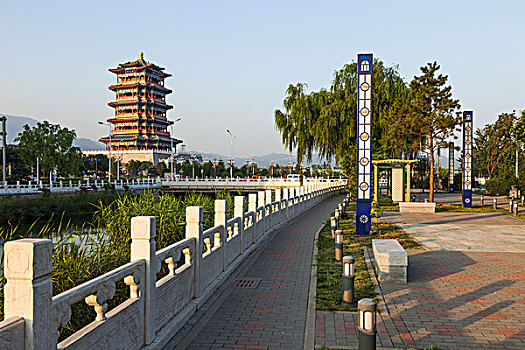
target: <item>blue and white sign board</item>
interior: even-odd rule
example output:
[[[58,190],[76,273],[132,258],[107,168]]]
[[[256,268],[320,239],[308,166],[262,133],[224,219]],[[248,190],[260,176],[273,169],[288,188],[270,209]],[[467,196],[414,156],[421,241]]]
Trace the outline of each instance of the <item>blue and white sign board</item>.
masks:
[[[463,207],[468,208],[472,208],[472,153],[473,119],[473,111],[463,111],[463,146],[464,154],[462,174],[462,199]]]
[[[447,192],[451,193],[454,192],[454,147],[452,143],[449,147],[449,181],[448,179],[449,187],[449,191]]]
[[[373,54],[358,54],[357,70],[358,76],[357,99],[357,187],[356,214],[356,234],[361,235],[369,235],[371,230],[372,174],[372,85]]]

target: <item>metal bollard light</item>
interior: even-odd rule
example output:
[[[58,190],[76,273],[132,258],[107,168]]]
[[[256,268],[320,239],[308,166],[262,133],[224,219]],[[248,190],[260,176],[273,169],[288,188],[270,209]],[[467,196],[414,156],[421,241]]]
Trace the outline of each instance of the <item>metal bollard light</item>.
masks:
[[[480,205],[483,206],[484,206],[484,196],[482,195],[480,195]]]
[[[354,302],[354,267],[355,259],[351,256],[344,256],[343,259],[342,287],[343,291],[342,304],[350,304]]]
[[[335,238],[335,232],[337,228],[336,218],[335,217],[331,217],[330,219],[331,225],[331,234],[332,238]]]
[[[511,212],[512,214],[513,208],[513,200],[512,197],[509,201],[509,212]]]
[[[525,196],[521,196],[521,206],[524,206],[525,204]]]
[[[336,230],[335,235],[336,233],[335,242],[335,260],[338,261],[342,261],[343,251],[343,231],[341,230]]]
[[[339,226],[339,222],[341,217],[339,210],[340,209],[335,209],[335,211],[334,215],[336,219],[336,223],[338,227]]]
[[[377,305],[375,301],[371,299],[361,299],[358,303],[358,350],[376,350],[376,311]]]
[[[516,216],[518,216],[519,212],[518,203],[516,202],[514,202],[513,207],[513,214]]]
[[[493,209],[496,210],[498,208],[497,203],[497,198],[493,198]]]

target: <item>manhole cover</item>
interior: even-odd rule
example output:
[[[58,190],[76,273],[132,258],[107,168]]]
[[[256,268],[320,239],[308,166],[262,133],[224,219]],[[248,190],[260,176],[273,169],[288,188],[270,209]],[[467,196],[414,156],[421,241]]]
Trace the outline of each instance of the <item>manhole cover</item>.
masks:
[[[233,287],[239,289],[256,289],[261,281],[261,279],[236,279],[235,281],[234,279]]]

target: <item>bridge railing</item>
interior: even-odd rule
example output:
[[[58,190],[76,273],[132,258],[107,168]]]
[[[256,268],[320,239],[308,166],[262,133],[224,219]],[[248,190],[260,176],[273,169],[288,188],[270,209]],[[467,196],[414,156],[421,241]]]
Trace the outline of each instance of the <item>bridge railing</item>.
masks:
[[[14,184],[3,183],[0,187],[0,196],[5,195],[13,195],[36,194],[40,193],[43,191],[48,190],[52,193],[63,193],[79,191],[83,189],[90,190],[97,189],[103,189],[110,183],[106,180],[81,180],[77,181],[70,181],[66,182],[62,181],[58,181],[49,183],[43,183],[42,181],[36,182],[31,181],[27,184],[21,184],[19,180]],[[161,188],[161,182],[160,178],[149,178],[133,179],[112,180],[111,185],[120,190],[127,188],[134,189]]]
[[[160,250],[155,249],[156,217],[134,217],[131,221],[131,262],[53,297],[51,276],[53,243],[46,239],[23,239],[4,243],[4,275],[7,281],[4,290],[5,304],[4,321],[0,323],[0,339],[8,341],[7,348],[40,350],[47,349],[161,349],[187,321],[217,290],[240,264],[266,241],[271,233],[290,219],[300,214],[325,197],[338,191],[343,187],[337,184],[327,184],[322,188],[311,190],[301,189],[297,191],[289,190],[263,191],[248,196],[248,211],[245,211],[245,196],[234,197],[234,214],[232,218],[227,217],[227,200],[215,200],[214,227],[203,230],[203,207],[186,207],[186,238]],[[72,319],[72,306],[84,302],[93,307],[96,315],[93,321],[58,344],[58,330]],[[116,284],[123,282],[129,287],[128,297],[108,312],[107,305],[115,294]]]

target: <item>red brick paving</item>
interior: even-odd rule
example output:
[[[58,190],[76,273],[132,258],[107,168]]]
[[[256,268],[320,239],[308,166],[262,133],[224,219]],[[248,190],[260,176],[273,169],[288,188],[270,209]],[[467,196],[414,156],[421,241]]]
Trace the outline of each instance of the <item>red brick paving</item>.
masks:
[[[425,348],[435,345],[443,349],[508,349],[525,350],[525,300],[523,296],[525,292],[525,254],[509,253],[489,253],[434,251],[409,251],[409,282],[403,285],[383,284],[381,286],[388,312],[378,316],[378,346],[402,348]],[[318,311],[316,321],[316,345],[327,344],[329,348],[337,349],[338,345],[357,346],[356,314],[346,313],[334,313]],[[343,325],[346,332],[341,332]]]

